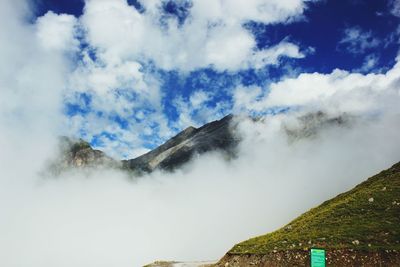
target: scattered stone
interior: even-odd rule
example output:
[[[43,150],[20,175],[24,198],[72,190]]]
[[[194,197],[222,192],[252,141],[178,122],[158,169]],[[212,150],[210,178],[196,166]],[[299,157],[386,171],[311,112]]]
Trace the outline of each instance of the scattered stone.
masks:
[[[386,191],[386,187],[384,187],[383,186],[382,191]]]
[[[355,245],[359,245],[361,243],[357,240],[355,240],[351,242]]]
[[[372,197],[367,200],[371,203],[374,202],[374,198]]]

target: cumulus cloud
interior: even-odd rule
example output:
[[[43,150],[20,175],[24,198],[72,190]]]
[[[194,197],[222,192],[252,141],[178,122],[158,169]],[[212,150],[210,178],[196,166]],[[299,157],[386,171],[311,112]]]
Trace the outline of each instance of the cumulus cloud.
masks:
[[[153,61],[159,67],[167,70],[176,69],[187,71],[211,66],[218,70],[234,70],[277,63],[277,57],[282,56],[298,58],[300,54],[297,45],[290,43],[282,44],[272,50],[262,51],[256,51],[254,36],[242,26],[250,20],[267,24],[276,23],[287,23],[301,16],[306,7],[306,1],[297,0],[283,1],[265,1],[261,0],[243,1],[190,1],[188,16],[182,25],[174,16],[165,16],[162,6],[164,1],[143,1],[145,11],[141,14],[123,0],[103,1],[90,0],[86,2],[84,14],[81,20],[86,30],[89,43],[99,49],[99,55],[104,61],[111,62],[131,58]],[[251,57],[255,53],[255,58]]]
[[[49,11],[43,16],[38,19],[36,24],[37,28],[37,34],[41,45],[47,49],[51,49],[69,51],[74,51],[78,50],[79,42],[76,37],[77,24],[77,20],[73,15],[62,14],[58,15],[51,11]]]
[[[337,69],[330,74],[312,73],[304,73],[294,78],[289,78],[272,84],[267,88],[263,89],[258,87],[239,87],[235,90],[234,95],[236,109],[244,109],[258,111],[265,111],[270,108],[278,107],[307,108],[312,107],[313,109],[328,110],[331,112],[337,112],[364,113],[364,112],[382,109],[389,105],[395,106],[399,94],[398,81],[400,74],[400,64],[398,62],[392,69],[383,74],[366,74],[354,73]]]

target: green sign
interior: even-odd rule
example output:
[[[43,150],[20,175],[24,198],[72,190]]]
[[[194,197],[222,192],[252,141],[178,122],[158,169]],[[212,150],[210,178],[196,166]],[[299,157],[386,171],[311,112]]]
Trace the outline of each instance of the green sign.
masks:
[[[325,259],[325,250],[321,249],[311,249],[311,267],[324,267],[326,266]]]

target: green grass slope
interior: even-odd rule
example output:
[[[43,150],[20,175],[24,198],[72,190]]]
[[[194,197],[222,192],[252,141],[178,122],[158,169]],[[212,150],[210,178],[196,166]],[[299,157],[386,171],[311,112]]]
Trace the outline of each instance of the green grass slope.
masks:
[[[254,254],[264,254],[278,251],[307,250],[312,247],[320,247],[330,249],[353,249],[367,251],[386,251],[391,250],[400,251],[400,162],[388,169],[370,178],[353,189],[321,204],[300,216],[284,227],[274,232],[247,240],[234,246],[227,255]]]

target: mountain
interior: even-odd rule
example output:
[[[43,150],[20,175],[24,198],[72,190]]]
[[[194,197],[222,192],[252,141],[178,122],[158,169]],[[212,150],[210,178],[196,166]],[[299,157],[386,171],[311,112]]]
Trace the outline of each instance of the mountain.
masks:
[[[102,151],[93,149],[88,142],[81,139],[74,139],[66,137],[61,137],[59,141],[59,153],[55,160],[51,162],[49,167],[52,173],[56,173],[57,174],[69,168],[82,168],[102,166],[105,167],[119,168],[122,166],[121,162],[115,160],[108,156]]]
[[[172,138],[162,145],[147,153],[134,159],[123,161],[123,166],[128,169],[150,172],[156,169],[172,170],[189,161],[195,154],[201,154],[210,151],[219,150],[223,152],[229,157],[234,156],[234,150],[240,139],[235,134],[235,123],[232,115],[229,115],[219,120],[211,122],[199,128],[189,127],[184,130],[174,137]]]
[[[59,171],[69,167],[76,168],[94,167],[98,166],[115,167],[137,174],[148,173],[158,169],[171,171],[190,161],[194,157],[201,154],[212,151],[218,151],[222,152],[223,156],[228,159],[236,156],[236,148],[241,139],[238,133],[238,125],[240,118],[231,114],[221,119],[206,124],[199,128],[189,127],[184,130],[158,147],[145,154],[133,159],[118,161],[109,157],[101,151],[91,148],[89,143],[82,140],[76,140],[65,137],[61,138],[61,154],[52,166]],[[307,138],[312,138],[318,135],[320,131],[329,127],[350,127],[353,118],[345,113],[338,116],[328,116],[326,113],[320,112],[315,113],[310,113],[297,117],[292,123],[284,123],[282,127],[287,136],[289,142],[295,142],[300,139]],[[262,121],[267,118],[262,117],[257,118],[252,118],[253,121]]]
[[[308,211],[277,231],[236,244],[214,267],[227,266],[310,266],[310,259],[309,252],[310,248],[322,248],[326,250],[327,266],[400,266],[400,162],[390,168],[370,178],[353,189],[323,203],[319,206]]]
[[[312,138],[318,135],[322,130],[335,127],[351,127],[357,119],[356,117],[346,113],[339,114],[333,116],[321,111],[316,112],[308,113],[303,115],[296,117],[294,123],[292,122],[295,125],[290,125],[290,121],[283,124],[283,128],[290,142],[294,142],[297,140],[307,138]]]
[[[69,167],[74,168],[105,166],[117,167],[140,174],[153,171],[157,169],[161,169],[170,171],[188,162],[196,155],[211,151],[221,151],[227,159],[235,156],[235,149],[240,140],[236,133],[236,122],[233,115],[229,115],[221,119],[208,123],[199,128],[189,127],[170,139],[162,145],[147,153],[134,159],[118,161],[111,158],[101,151],[91,148],[90,144],[82,140],[76,140],[65,137],[61,137],[60,148],[61,152],[56,161],[51,164],[53,170],[59,172]]]

